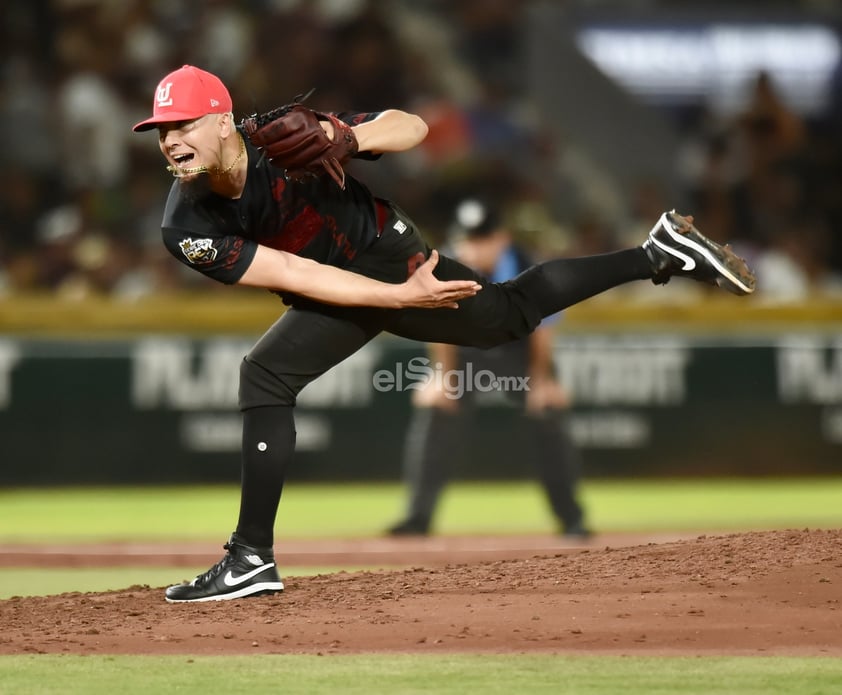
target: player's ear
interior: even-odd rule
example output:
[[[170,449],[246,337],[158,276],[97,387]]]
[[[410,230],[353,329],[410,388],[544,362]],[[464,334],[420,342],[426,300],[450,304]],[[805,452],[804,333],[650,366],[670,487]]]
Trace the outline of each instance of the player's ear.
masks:
[[[227,113],[219,114],[217,123],[219,128],[220,136],[224,138],[229,136],[233,131],[235,126],[233,114],[230,112]]]

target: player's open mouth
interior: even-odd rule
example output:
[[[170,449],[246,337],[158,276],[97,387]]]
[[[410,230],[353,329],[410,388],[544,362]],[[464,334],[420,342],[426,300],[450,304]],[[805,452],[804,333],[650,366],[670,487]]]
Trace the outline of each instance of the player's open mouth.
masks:
[[[184,154],[174,155],[171,157],[176,164],[167,166],[167,170],[177,178],[181,178],[207,172],[208,168],[202,165],[192,167],[188,165],[193,162],[195,157],[194,153],[182,153]]]

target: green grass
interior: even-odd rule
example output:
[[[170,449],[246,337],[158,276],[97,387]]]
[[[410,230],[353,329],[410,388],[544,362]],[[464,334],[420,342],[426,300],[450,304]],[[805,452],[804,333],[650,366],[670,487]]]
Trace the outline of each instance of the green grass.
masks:
[[[585,480],[580,491],[591,526],[598,531],[639,531],[722,530],[842,526],[842,477],[795,479]],[[223,542],[236,521],[239,493],[236,485],[209,487],[15,489],[0,492],[0,542],[26,543],[167,540],[214,540]],[[401,485],[333,485],[289,484],[278,512],[277,538],[363,537],[377,535],[401,516],[405,492]],[[540,487],[532,482],[458,483],[445,490],[435,528],[443,534],[551,533],[555,528]]]
[[[842,679],[842,660],[812,658],[643,658],[537,655],[470,655],[418,656],[412,655],[316,656],[263,655],[259,657],[227,656],[223,659],[211,657],[37,656],[7,657],[0,659],[0,692],[17,693],[188,693],[242,692],[323,695],[419,694],[424,693],[448,694],[519,695],[530,694],[625,695],[731,695],[738,692],[742,695],[813,695],[837,693]]]

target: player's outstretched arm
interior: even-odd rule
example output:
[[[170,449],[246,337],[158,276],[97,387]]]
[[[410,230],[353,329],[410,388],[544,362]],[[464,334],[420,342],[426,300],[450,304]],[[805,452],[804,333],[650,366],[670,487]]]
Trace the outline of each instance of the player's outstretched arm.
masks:
[[[382,112],[376,119],[353,127],[360,151],[367,151],[375,153],[404,151],[413,148],[424,140],[428,132],[428,126],[419,116],[395,109],[391,109]]]
[[[399,152],[410,149],[418,145],[426,138],[429,129],[426,123],[420,116],[397,109],[387,109],[374,119],[352,127],[353,132],[358,144],[359,151],[366,151],[374,153]],[[330,120],[320,121],[321,126],[331,140],[335,139],[334,125]]]
[[[441,282],[432,274],[439,258],[435,250],[431,256],[406,282],[399,284],[386,283],[281,251],[259,246],[252,262],[237,284],[297,294],[327,304],[347,306],[367,306],[383,308],[457,308],[459,300],[473,296],[483,288],[473,280]]]

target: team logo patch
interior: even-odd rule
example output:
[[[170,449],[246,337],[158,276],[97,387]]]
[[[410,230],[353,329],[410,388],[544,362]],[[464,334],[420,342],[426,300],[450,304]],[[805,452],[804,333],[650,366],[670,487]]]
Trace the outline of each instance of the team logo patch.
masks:
[[[194,240],[188,237],[180,242],[179,246],[186,258],[193,264],[206,264],[214,261],[217,255],[217,250],[213,245],[211,239],[198,239]]]

